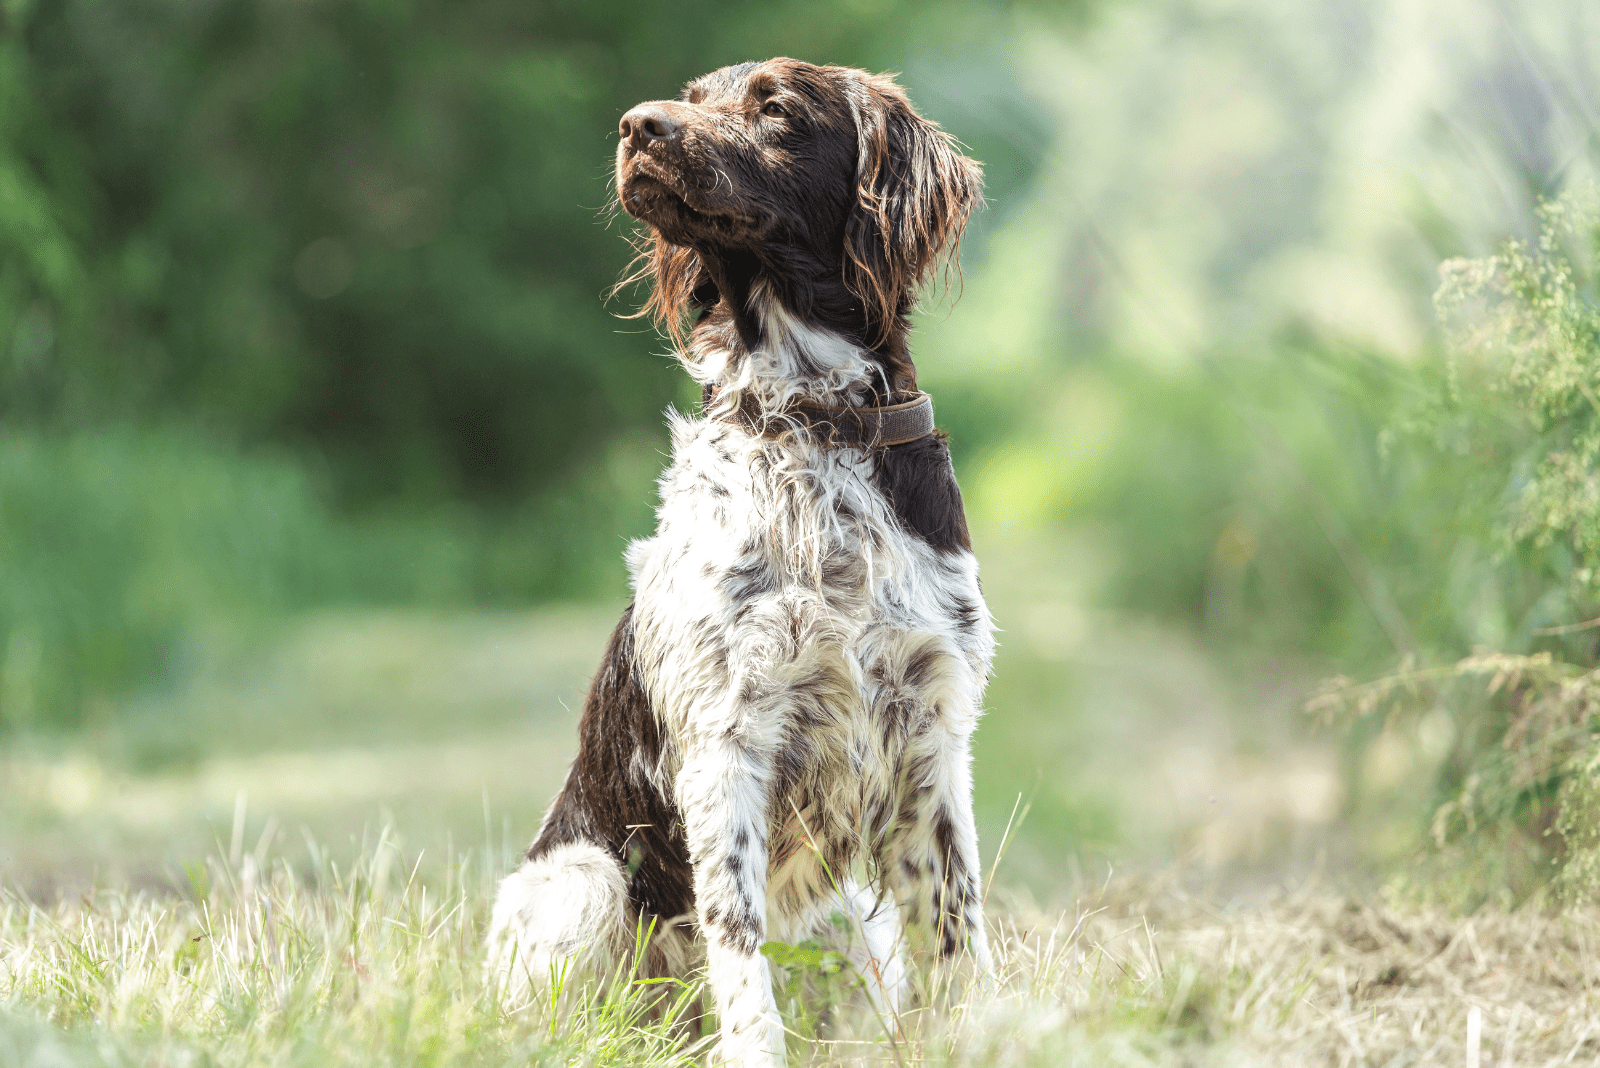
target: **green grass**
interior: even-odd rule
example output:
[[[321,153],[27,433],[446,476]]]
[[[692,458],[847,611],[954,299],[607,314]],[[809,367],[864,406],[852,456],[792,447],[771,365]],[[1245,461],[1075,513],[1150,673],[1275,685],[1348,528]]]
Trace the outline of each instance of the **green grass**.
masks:
[[[227,851],[192,869],[187,892],[141,893],[110,887],[44,907],[11,894],[0,900],[0,1063],[22,1066],[201,1065],[696,1065],[704,1063],[700,980],[665,985],[627,981],[506,1006],[482,974],[482,934],[495,876],[509,858],[483,850],[452,856],[429,877],[382,832],[353,854],[337,860],[310,839],[290,857],[234,837]],[[1564,1055],[1592,1057],[1600,1043],[1600,1000],[1591,990],[1600,915],[1488,914],[1457,920],[1361,907],[1307,894],[1224,914],[1159,884],[1102,886],[1062,916],[992,907],[997,961],[993,984],[958,990],[948,984],[891,1020],[877,1018],[856,997],[832,1010],[803,998],[785,1005],[794,1062],[807,1065],[1148,1065],[1557,1063]]]
[[[258,853],[236,853],[192,868],[193,895],[178,898],[106,892],[46,911],[12,900],[1,911],[5,1013],[0,1032],[0,1061],[79,1064],[393,1064],[564,1063],[579,1049],[613,1063],[676,1064],[686,1059],[671,1020],[643,1021],[640,997],[599,998],[580,1011],[553,1016],[533,1008],[512,1016],[500,1011],[478,972],[479,932],[492,873],[471,858],[446,863],[439,883],[421,883],[388,838],[382,835],[345,866],[315,848],[293,867]]]

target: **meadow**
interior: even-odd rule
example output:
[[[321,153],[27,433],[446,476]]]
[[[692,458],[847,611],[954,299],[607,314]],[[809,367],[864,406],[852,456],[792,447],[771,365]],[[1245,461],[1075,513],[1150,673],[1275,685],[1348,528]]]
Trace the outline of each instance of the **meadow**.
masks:
[[[19,0],[0,9],[0,1066],[705,1064],[701,985],[631,981],[508,1005],[480,970],[487,907],[566,771],[585,687],[628,591],[621,552],[650,527],[667,407],[698,403],[660,336],[623,317],[642,294],[607,295],[630,254],[605,181],[618,114],[720,64],[778,53],[889,71],[986,166],[988,205],[968,229],[958,275],[918,313],[913,350],[958,468],[1000,646],[974,753],[975,799],[999,967],[987,986],[930,968],[899,1018],[869,1012],[847,967],[818,948],[771,946],[794,1063],[821,1065],[1557,1065],[1600,1061],[1600,208],[1600,10],[1587,1],[1311,0],[685,2],[670,20],[613,0],[471,3]]]
[[[1600,1047],[1600,1008],[1591,992],[1600,919],[1591,913],[1443,918],[1331,899],[1309,888],[1239,914],[1227,915],[1159,882],[1101,886],[1064,913],[1005,908],[995,924],[996,973],[991,988],[960,990],[932,978],[917,1006],[889,1019],[867,1013],[848,994],[862,980],[793,958],[781,977],[787,989],[812,991],[785,1004],[795,1063],[810,1065],[1190,1065],[1375,1064],[1450,1065],[1586,1063]],[[7,1064],[54,1066],[588,1064],[669,1066],[703,1064],[699,984],[614,983],[606,990],[564,991],[565,999],[507,1005],[482,977],[479,939],[495,873],[509,857],[488,849],[451,856],[437,881],[418,878],[415,859],[380,830],[359,852],[335,861],[309,838],[291,860],[235,836],[228,851],[190,868],[192,892],[181,898],[114,888],[46,908],[12,898],[0,905],[0,956],[11,1004],[0,1016],[0,1055]]]
[[[580,695],[614,615],[612,606],[572,606],[490,614],[396,611],[317,613],[219,645],[183,685],[144,694],[68,747],[12,749],[0,766],[6,886],[0,916],[0,1063],[25,1065],[702,1064],[698,984],[667,991],[674,1007],[661,1018],[658,986],[612,989],[552,1005],[505,1005],[484,982],[481,945],[495,880],[511,869],[570,758]],[[996,990],[935,989],[898,1021],[879,1021],[848,993],[857,980],[800,958],[787,1012],[797,1063],[1003,1065],[1378,1063],[1410,1050],[1417,1064],[1461,1064],[1472,1023],[1486,1065],[1510,1047],[1535,1064],[1582,1049],[1597,1009],[1582,991],[1594,968],[1595,914],[1464,916],[1383,906],[1351,872],[1374,854],[1348,840],[1335,735],[1310,733],[1294,700],[1313,680],[1251,671],[1246,689],[1182,629],[1096,617],[1069,585],[1047,589],[1001,565],[987,571],[986,586],[1005,627],[991,710],[976,751],[978,800],[999,964]],[[1006,723],[1005,709],[1023,701],[1050,714]]]

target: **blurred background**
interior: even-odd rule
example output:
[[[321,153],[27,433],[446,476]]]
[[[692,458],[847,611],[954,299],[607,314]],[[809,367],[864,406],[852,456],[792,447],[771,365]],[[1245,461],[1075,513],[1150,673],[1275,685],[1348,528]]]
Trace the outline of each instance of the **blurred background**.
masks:
[[[1595,448],[1567,450],[1577,495],[1542,527],[1518,527],[1515,510],[1554,439],[1588,441],[1590,408],[1519,404],[1490,352],[1454,341],[1434,311],[1441,262],[1540,240],[1540,200],[1586,187],[1600,158],[1600,8],[1587,0],[1312,0],[615,3],[383,0],[6,0],[0,17],[0,882],[48,898],[112,878],[164,886],[201,852],[370,837],[385,825],[424,856],[524,843],[570,758],[582,692],[628,590],[621,550],[650,529],[667,405],[696,401],[664,340],[625,314],[640,295],[605,296],[629,259],[624,221],[606,222],[609,165],[621,112],[722,64],[777,54],[899,72],[914,101],[986,163],[989,201],[964,243],[962,297],[929,306],[913,339],[920,372],[954,448],[1002,644],[975,760],[986,857],[1018,812],[1000,881],[1043,898],[1116,869],[1159,868],[1228,895],[1311,877],[1390,883],[1516,716],[1480,687],[1428,689],[1408,715],[1348,715],[1322,727],[1304,708],[1323,680],[1445,670],[1475,649],[1555,654],[1581,672],[1594,661],[1592,575],[1568,528],[1595,511]],[[1564,781],[1549,774],[1515,785],[1502,814],[1533,865],[1561,846],[1543,812]],[[1594,337],[1577,328],[1564,388],[1587,391]],[[1593,307],[1592,240],[1569,263],[1578,312]]]

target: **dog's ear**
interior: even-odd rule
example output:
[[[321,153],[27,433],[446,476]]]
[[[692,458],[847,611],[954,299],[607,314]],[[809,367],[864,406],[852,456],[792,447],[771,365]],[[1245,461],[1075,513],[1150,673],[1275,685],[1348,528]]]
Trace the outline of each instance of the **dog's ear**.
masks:
[[[960,152],[950,134],[916,114],[903,90],[888,76],[852,72],[843,87],[852,104],[858,135],[855,200],[846,225],[844,274],[847,287],[863,302],[877,331],[874,343],[886,341],[896,322],[911,309],[916,293],[941,261],[955,256],[962,231],[972,211],[982,203],[982,166]]]
[[[717,304],[718,295],[714,281],[693,249],[668,242],[652,227],[634,240],[636,256],[625,276],[613,287],[612,294],[641,281],[651,286],[649,296],[641,309],[625,318],[650,317],[658,329],[663,330],[680,350],[687,345],[687,320],[692,313]]]

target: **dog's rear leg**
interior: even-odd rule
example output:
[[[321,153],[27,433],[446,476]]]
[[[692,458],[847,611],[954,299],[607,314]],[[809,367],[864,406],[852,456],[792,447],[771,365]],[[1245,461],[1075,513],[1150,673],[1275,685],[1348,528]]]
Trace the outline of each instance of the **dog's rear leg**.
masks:
[[[853,928],[846,954],[857,973],[865,979],[866,990],[875,1010],[886,1018],[898,1019],[905,996],[906,972],[899,910],[893,896],[847,879],[840,889],[840,904],[851,920]]]
[[[574,840],[542,850],[529,857],[516,872],[502,880],[496,896],[489,935],[489,975],[508,1005],[525,1003],[535,990],[575,990],[589,981],[607,979],[634,945],[629,920],[626,873],[616,859],[599,844]]]
[[[719,1017],[720,1042],[712,1063],[749,1068],[771,1068],[785,1063],[784,1031],[776,1009],[767,962],[759,950],[766,937],[766,890],[768,874],[768,801],[771,770],[768,760],[723,734],[706,742],[686,760],[677,780],[677,798],[686,823],[688,847],[693,869],[695,901],[707,959],[707,976]]]

